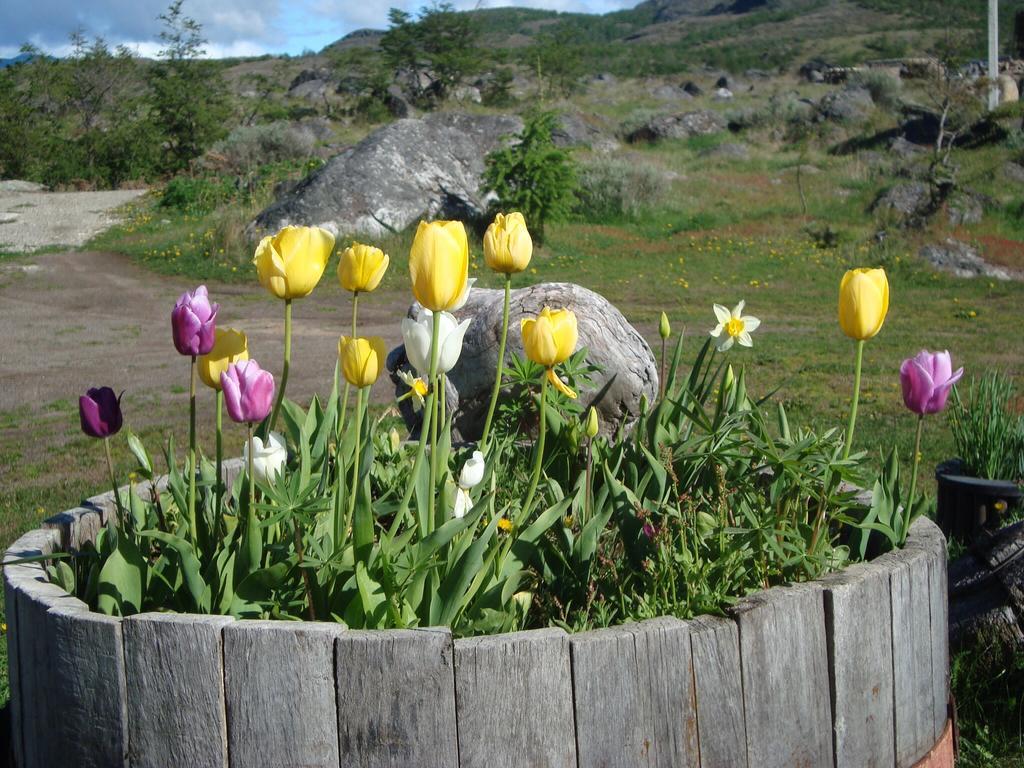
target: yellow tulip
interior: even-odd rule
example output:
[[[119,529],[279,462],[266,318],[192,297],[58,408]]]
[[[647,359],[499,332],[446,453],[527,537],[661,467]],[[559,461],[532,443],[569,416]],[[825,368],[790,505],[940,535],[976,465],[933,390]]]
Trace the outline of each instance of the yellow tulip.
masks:
[[[342,336],[339,342],[339,358],[343,375],[350,384],[358,388],[369,386],[376,382],[384,368],[386,356],[386,348],[384,340],[380,337],[360,338],[354,338]]]
[[[483,240],[485,261],[491,269],[501,273],[509,274],[521,272],[527,268],[532,256],[533,244],[522,213],[515,212],[507,215],[499,213],[486,230]]]
[[[550,368],[564,361],[574,353],[578,339],[577,321],[574,313],[570,310],[552,310],[545,306],[536,318],[524,318],[521,322],[521,329],[525,352],[529,359],[545,367]]]
[[[846,272],[841,282],[839,296],[839,323],[843,332],[848,336],[857,340],[865,340],[874,337],[880,330],[885,320],[889,305],[889,286],[884,269],[857,268]]]
[[[264,237],[257,247],[254,260],[261,285],[278,298],[287,300],[308,296],[319,282],[334,247],[334,235],[320,227],[306,227],[286,226],[275,235]]]
[[[228,328],[223,330],[218,328],[215,332],[215,340],[211,351],[205,355],[199,356],[197,360],[198,374],[205,385],[220,392],[221,388],[220,375],[233,363],[248,360],[247,338],[244,332]]]
[[[455,221],[424,222],[420,221],[411,249],[409,264],[414,296],[421,305],[433,312],[450,310],[458,304],[466,288],[468,276],[468,242],[463,223]]]
[[[598,414],[595,407],[591,406],[588,411],[587,418],[585,424],[585,433],[588,438],[592,439],[597,436],[600,428],[600,424]]]
[[[557,389],[570,398],[575,398],[576,394],[555,375],[553,367],[565,361],[575,352],[578,339],[577,321],[574,312],[565,309],[553,311],[545,306],[536,318],[524,318],[521,322],[521,331],[525,353],[530,360],[547,368],[547,378]]]
[[[375,247],[354,242],[350,247],[345,249],[341,255],[337,273],[340,284],[346,290],[352,292],[369,292],[378,287],[389,265],[389,256],[380,249]]]

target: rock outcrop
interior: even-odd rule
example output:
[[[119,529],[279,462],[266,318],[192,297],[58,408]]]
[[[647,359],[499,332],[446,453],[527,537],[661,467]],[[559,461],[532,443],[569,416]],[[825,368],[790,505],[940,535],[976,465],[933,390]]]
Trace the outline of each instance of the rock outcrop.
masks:
[[[470,221],[482,215],[487,206],[480,186],[485,156],[523,128],[519,117],[438,113],[419,119],[402,119],[382,128],[333,158],[258,215],[249,230],[252,235],[275,231],[286,225],[318,225],[336,234],[362,234],[375,237],[402,230],[422,218],[456,218]]]

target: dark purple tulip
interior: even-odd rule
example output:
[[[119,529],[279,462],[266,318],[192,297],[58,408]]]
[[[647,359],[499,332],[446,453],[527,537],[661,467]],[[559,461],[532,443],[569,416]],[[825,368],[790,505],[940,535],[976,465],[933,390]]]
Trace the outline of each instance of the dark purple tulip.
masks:
[[[176,349],[182,355],[195,356],[208,354],[214,345],[216,317],[220,305],[210,303],[206,287],[201,285],[193,291],[183,293],[176,303],[171,316],[173,338]]]
[[[107,438],[117,433],[122,427],[123,420],[120,404],[120,396],[116,395],[110,387],[90,388],[86,394],[80,397],[79,405],[81,429],[86,435],[96,438]]]
[[[231,364],[221,375],[222,391],[229,416],[234,421],[240,423],[253,423],[262,421],[270,412],[273,403],[275,388],[274,376],[268,371],[262,370],[254,359]]]
[[[920,415],[938,413],[945,408],[949,393],[952,387],[963,375],[963,367],[953,373],[951,358],[948,351],[933,353],[923,350],[917,356],[904,360],[900,369],[900,379],[904,402],[908,409]]]
[[[648,520],[643,523],[642,530],[643,534],[649,539],[654,539],[657,533],[655,526]]]

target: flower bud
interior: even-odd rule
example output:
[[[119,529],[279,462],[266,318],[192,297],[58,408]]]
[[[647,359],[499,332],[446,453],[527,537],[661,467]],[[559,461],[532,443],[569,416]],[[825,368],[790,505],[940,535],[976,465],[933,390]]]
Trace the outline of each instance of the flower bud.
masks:
[[[597,436],[600,426],[598,414],[595,407],[591,406],[588,411],[585,429],[585,433],[588,438],[592,439]]]
[[[659,327],[659,335],[663,340],[667,340],[671,335],[671,328],[668,316],[663,310],[661,313]]]

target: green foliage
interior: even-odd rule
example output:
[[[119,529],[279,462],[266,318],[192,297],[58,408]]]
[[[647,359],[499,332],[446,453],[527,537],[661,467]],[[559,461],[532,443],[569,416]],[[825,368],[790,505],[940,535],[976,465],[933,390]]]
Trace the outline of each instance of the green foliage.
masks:
[[[589,46],[580,40],[576,29],[566,25],[559,25],[550,30],[546,30],[537,35],[536,41],[525,57],[527,62],[535,69],[535,73],[542,86],[541,96],[567,96],[579,90],[584,72],[584,52],[588,51]]]
[[[210,157],[224,170],[237,174],[250,174],[260,166],[274,163],[283,163],[307,160],[313,153],[316,142],[311,132],[285,122],[276,122],[267,124],[235,127],[227,137],[216,143],[210,148]]]
[[[539,244],[543,243],[545,223],[563,218],[568,215],[575,199],[576,177],[575,167],[568,152],[557,147],[551,138],[557,117],[553,112],[536,112],[527,116],[523,129],[512,145],[496,150],[487,155],[483,184],[497,195],[500,208],[507,211],[516,210],[522,212],[534,238]]]
[[[949,422],[958,455],[964,462],[966,471],[973,476],[994,480],[1005,480],[1024,483],[1024,415],[1013,411],[1016,402],[1014,381],[1005,374],[994,371],[972,381],[966,403],[961,397],[959,388],[954,385],[949,412]]]
[[[850,85],[859,86],[869,91],[875,104],[885,109],[894,110],[901,106],[901,98],[902,80],[883,71],[868,70],[855,73],[849,79]]]
[[[635,217],[663,202],[669,192],[669,182],[662,171],[644,162],[599,156],[580,164],[578,175],[579,179],[577,212],[587,220],[596,222]]]
[[[151,67],[148,74],[148,81],[151,91],[152,117],[164,140],[163,169],[172,172],[185,169],[214,141],[226,133],[225,124],[228,112],[224,88],[218,65],[214,62],[202,60],[204,41],[199,23],[183,13],[183,0],[172,0],[168,10],[159,17],[164,25],[159,37],[165,47],[160,52],[161,60]]]
[[[386,64],[392,71],[404,73],[409,94],[418,103],[425,106],[444,99],[470,75],[479,71],[482,65],[482,53],[477,45],[478,29],[472,16],[456,12],[449,2],[436,2],[421,9],[417,17],[394,7],[389,12],[389,29],[381,39],[380,46]]]
[[[167,183],[162,191],[159,204],[161,208],[171,209],[184,213],[197,214],[208,213],[233,196],[235,190],[228,180],[220,177],[198,177],[178,176],[173,178]]]
[[[960,732],[958,765],[967,768],[1018,768],[1020,764],[1024,699],[1019,695],[1024,686],[1024,657],[999,638],[980,637],[975,643],[951,653],[951,690],[956,700]]]

